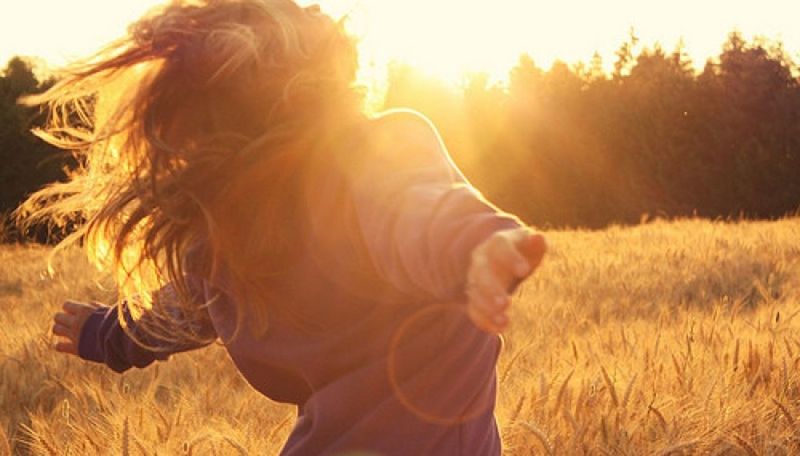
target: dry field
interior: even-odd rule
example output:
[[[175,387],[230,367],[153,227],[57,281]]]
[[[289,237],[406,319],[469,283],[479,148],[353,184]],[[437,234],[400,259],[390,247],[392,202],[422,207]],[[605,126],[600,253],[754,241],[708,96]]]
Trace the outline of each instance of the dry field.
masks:
[[[658,222],[632,228],[613,228],[598,232],[550,232],[551,253],[534,279],[522,286],[499,367],[500,394],[497,412],[507,454],[800,454],[800,218],[774,222],[714,223],[706,221]],[[45,248],[3,246],[0,255],[0,454],[259,454],[276,454],[292,425],[294,409],[273,403],[251,390],[238,375],[220,346],[173,357],[169,362],[118,376],[106,368],[59,355],[51,350],[50,316],[64,298],[108,300],[113,296],[75,251],[56,261],[57,275],[45,274]]]

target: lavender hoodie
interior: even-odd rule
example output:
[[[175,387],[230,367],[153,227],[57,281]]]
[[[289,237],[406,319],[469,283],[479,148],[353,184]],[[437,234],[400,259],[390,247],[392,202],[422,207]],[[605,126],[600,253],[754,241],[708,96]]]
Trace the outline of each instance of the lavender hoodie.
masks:
[[[466,271],[472,249],[494,232],[522,226],[517,218],[499,211],[474,190],[451,161],[436,131],[426,119],[409,111],[394,111],[370,122],[368,135],[376,140],[354,142],[359,153],[332,155],[319,177],[319,192],[309,204],[307,226],[299,228],[307,242],[290,269],[271,284],[274,308],[291,308],[292,319],[280,311],[271,312],[268,332],[257,336],[244,329],[233,338],[238,312],[223,283],[190,276],[190,283],[200,300],[216,299],[205,314],[188,321],[176,315],[174,325],[190,326],[202,335],[222,338],[232,360],[250,384],[272,400],[298,405],[298,419],[281,455],[340,454],[354,452],[385,455],[500,455],[501,445],[493,413],[496,393],[495,367],[500,345],[499,338],[477,330],[464,313]],[[85,323],[78,350],[82,358],[103,363],[119,373],[134,366],[141,368],[177,352],[198,348],[203,344],[165,342],[146,334],[139,334],[156,352],[135,344],[118,323],[119,306],[98,309]],[[124,313],[134,332],[136,324]]]

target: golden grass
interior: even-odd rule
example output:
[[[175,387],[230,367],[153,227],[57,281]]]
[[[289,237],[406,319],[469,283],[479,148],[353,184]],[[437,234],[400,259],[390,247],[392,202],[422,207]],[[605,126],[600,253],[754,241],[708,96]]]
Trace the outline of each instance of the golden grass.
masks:
[[[498,369],[500,392],[497,414],[507,454],[797,454],[800,450],[800,317],[800,218],[771,222],[716,223],[691,220],[593,232],[549,232],[551,253],[534,279],[524,285],[515,304],[512,323]],[[0,248],[0,391],[0,454],[143,454],[275,454],[293,425],[293,408],[276,404],[249,389],[219,346],[173,357],[170,362],[118,375],[101,366],[63,356],[51,351],[50,316],[65,298],[109,300],[114,298],[76,251],[59,260],[54,278],[45,274],[45,248],[10,246]]]

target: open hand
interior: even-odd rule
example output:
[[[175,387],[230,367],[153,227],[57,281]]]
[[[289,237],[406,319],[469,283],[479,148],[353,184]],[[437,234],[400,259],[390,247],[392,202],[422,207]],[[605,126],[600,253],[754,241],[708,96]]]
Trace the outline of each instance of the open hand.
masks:
[[[60,338],[55,345],[55,350],[61,352],[78,356],[78,351],[80,335],[84,324],[89,317],[101,304],[95,303],[86,303],[70,300],[66,300],[62,306],[63,312],[57,312],[54,317],[53,333]]]
[[[497,231],[473,250],[467,276],[467,309],[469,317],[478,328],[491,333],[499,333],[506,329],[509,323],[507,311],[511,303],[511,295],[520,282],[532,274],[539,265],[546,250],[546,243],[543,236],[527,228]]]

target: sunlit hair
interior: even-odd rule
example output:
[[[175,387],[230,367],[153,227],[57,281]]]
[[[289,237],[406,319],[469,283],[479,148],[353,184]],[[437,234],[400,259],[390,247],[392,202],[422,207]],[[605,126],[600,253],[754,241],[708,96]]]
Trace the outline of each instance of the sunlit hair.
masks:
[[[361,94],[353,86],[357,64],[356,47],[341,25],[313,8],[301,8],[290,0],[177,0],[153,10],[129,27],[128,34],[86,60],[70,66],[55,86],[42,95],[26,97],[22,102],[29,105],[46,104],[49,109],[48,125],[34,133],[56,146],[73,151],[80,165],[65,182],[55,183],[33,194],[17,211],[23,225],[50,219],[58,224],[77,223],[78,228],[58,248],[80,241],[97,267],[114,273],[122,296],[140,296],[127,303],[135,317],[152,304],[150,291],[172,282],[187,313],[197,309],[185,278],[188,267],[208,279],[224,273],[228,291],[238,295],[239,317],[246,316],[255,329],[265,330],[268,309],[252,297],[265,277],[278,273],[296,252],[301,174],[314,149],[360,118]],[[207,246],[191,263],[184,261],[197,244]],[[170,328],[168,334],[178,339],[195,334],[180,334]]]

